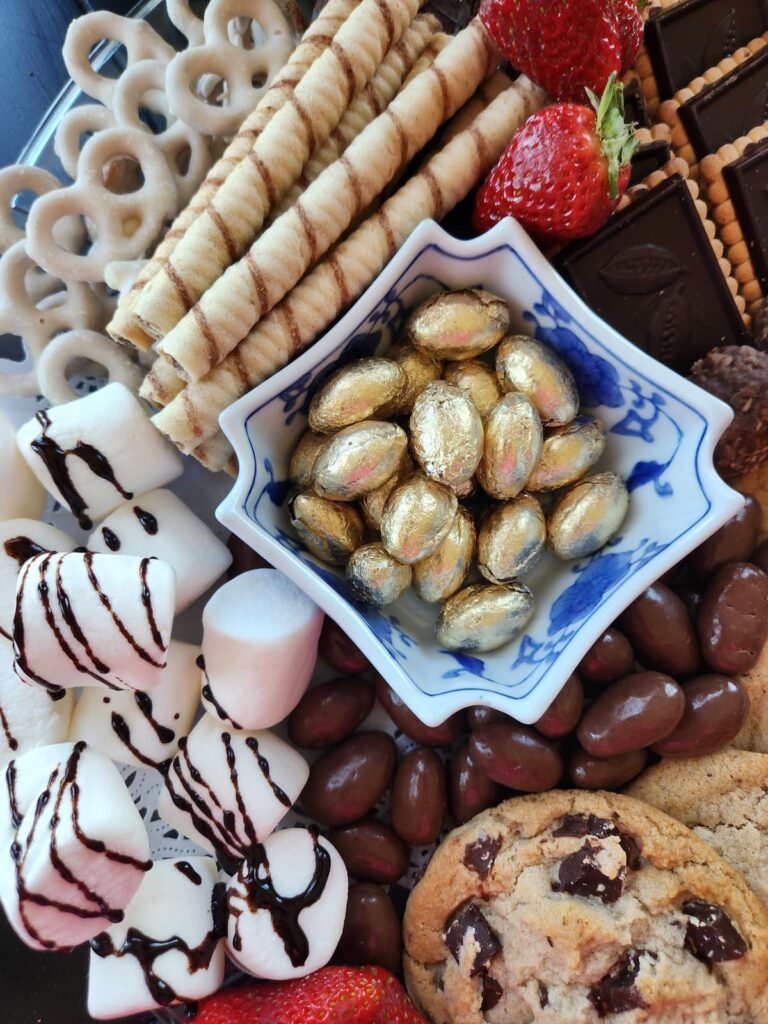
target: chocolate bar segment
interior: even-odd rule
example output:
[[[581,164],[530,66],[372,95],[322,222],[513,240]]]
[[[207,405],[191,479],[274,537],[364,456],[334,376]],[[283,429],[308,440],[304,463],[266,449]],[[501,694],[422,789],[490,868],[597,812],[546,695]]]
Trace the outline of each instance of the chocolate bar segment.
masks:
[[[723,175],[746,242],[756,275],[764,291],[768,293],[768,139],[747,148],[743,156],[734,162],[723,167]]]
[[[670,143],[662,139],[658,139],[639,146],[632,157],[629,187],[639,184],[653,172],[660,169],[666,165],[670,159]]]
[[[720,147],[745,135],[753,128],[768,120],[768,47],[766,47],[715,83],[706,87],[698,94],[679,106],[679,116],[699,161],[709,153],[715,153]]]
[[[661,100],[669,98],[695,78],[768,29],[768,0],[686,0],[674,6],[653,11],[645,27],[645,43],[653,68]]]
[[[744,324],[684,179],[674,174],[610,219],[597,235],[564,251],[558,261],[561,271],[583,300],[610,325],[651,355],[678,371],[686,372],[691,364],[715,346],[741,343],[745,334]]]

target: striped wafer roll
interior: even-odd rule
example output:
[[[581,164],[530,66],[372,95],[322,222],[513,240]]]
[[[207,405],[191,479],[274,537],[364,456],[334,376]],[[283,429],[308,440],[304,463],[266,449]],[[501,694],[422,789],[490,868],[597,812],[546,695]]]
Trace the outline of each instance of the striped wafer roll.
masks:
[[[157,406],[165,406],[184,388],[184,382],[178,375],[172,364],[160,354],[143,380],[139,392],[140,397]]]
[[[432,37],[426,48],[416,62],[406,78],[404,84],[409,84],[412,79],[431,66],[438,55],[450,42],[453,37],[447,33],[443,32],[437,32]]]
[[[107,331],[117,341],[126,341],[140,348],[149,348],[152,339],[130,313],[144,287],[164,265],[189,227],[209,204],[222,184],[250,151],[255,141],[274,113],[284,105],[307,70],[331,43],[335,34],[361,0],[330,0],[316,20],[306,31],[301,41],[251,115],[247,117],[223,154],[211,169],[188,205],[181,211],[126,295],[120,302]]]
[[[194,450],[192,454],[195,459],[212,472],[225,471],[236,477],[237,462],[234,452],[228,440],[220,430],[212,437]]]
[[[152,418],[156,426],[182,449],[189,452],[218,432],[218,415],[238,398],[291,361],[317,337],[368,286],[421,220],[429,217],[440,218],[467,194],[504,150],[515,130],[546,101],[546,94],[523,76],[495,99],[466,130],[456,136],[367,221],[320,263],[254,330],[238,349],[202,380],[185,388],[168,406]]]
[[[346,148],[368,124],[384,110],[403,84],[406,76],[426,47],[439,26],[439,22],[433,15],[421,14],[388,53],[374,76],[355,97],[337,126],[322,146],[313,154],[296,183],[291,187],[273,213],[273,220],[292,206],[301,196],[304,189],[344,152]]]
[[[157,339],[164,337],[223,272],[247,250],[268,214],[298,177],[310,154],[329,136],[357,91],[372,77],[386,53],[416,16],[420,0],[363,0],[336,33],[331,44],[310,67],[284,105],[271,118],[249,152],[221,186],[210,203],[188,229],[164,266],[150,281],[138,297],[132,313],[147,333]]]
[[[345,230],[456,110],[468,99],[489,72],[495,56],[480,21],[476,18],[438,55],[431,67],[411,81],[393,100],[385,112],[368,125],[337,160],[307,187],[301,198],[254,242],[245,258],[230,267],[202,296],[197,304],[166,337],[159,350],[172,361],[180,376],[197,381],[231,352],[257,323],[301,278],[306,271],[338,240]]]

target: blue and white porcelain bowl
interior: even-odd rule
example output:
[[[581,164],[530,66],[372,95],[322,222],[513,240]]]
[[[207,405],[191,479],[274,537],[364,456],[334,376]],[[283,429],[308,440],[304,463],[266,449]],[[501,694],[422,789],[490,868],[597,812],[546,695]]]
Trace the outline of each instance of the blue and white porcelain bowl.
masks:
[[[453,712],[471,705],[490,705],[528,724],[540,718],[586,651],[609,624],[644,589],[737,512],[743,499],[720,480],[713,467],[713,448],[733,415],[725,405],[650,358],[601,321],[567,286],[520,227],[508,219],[472,242],[453,239],[431,220],[421,224],[374,283],[336,325],[300,358],[228,409],[220,421],[240,460],[237,483],[218,511],[219,520],[308,593],[343,628],[408,705],[427,724],[437,724]],[[598,467],[621,472],[631,492],[630,512],[619,534],[602,551],[582,561],[563,563],[550,556],[525,580],[536,597],[536,612],[524,634],[500,650],[481,656],[440,649],[435,636],[436,607],[422,603],[412,592],[380,611],[351,600],[342,571],[319,562],[299,544],[289,524],[287,470],[290,453],[306,427],[307,406],[319,380],[338,366],[365,355],[384,352],[399,338],[407,314],[434,291],[479,285],[508,299],[514,331],[532,334],[559,351],[576,376],[584,406],[600,418],[609,430],[606,451]]]

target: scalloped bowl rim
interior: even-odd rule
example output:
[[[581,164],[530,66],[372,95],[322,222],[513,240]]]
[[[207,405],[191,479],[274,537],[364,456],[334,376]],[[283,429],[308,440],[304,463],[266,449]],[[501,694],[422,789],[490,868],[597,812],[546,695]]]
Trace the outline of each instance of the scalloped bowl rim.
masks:
[[[738,512],[745,499],[721,480],[712,463],[715,444],[734,416],[730,407],[646,354],[599,318],[558,274],[518,223],[508,217],[483,235],[467,241],[454,238],[432,220],[422,221],[378,276],[330,330],[291,363],[222,412],[219,423],[238,457],[239,473],[230,493],[215,512],[221,522],[306,592],[347,633],[408,706],[427,724],[436,725],[455,712],[472,705],[487,705],[529,724],[538,719],[554,697],[541,692],[546,673],[527,694],[517,696],[484,689],[480,677],[476,687],[453,688],[434,694],[422,691],[388,652],[356,607],[263,530],[245,511],[256,482],[257,458],[248,432],[248,420],[336,350],[352,334],[429,248],[448,260],[480,258],[502,248],[514,249],[536,277],[589,335],[602,346],[610,346],[612,359],[651,381],[701,417],[704,424],[694,464],[702,492],[710,508],[680,536],[623,580],[618,589],[586,616],[578,634],[556,658],[549,670],[566,655],[570,673],[599,635],[631,601]]]

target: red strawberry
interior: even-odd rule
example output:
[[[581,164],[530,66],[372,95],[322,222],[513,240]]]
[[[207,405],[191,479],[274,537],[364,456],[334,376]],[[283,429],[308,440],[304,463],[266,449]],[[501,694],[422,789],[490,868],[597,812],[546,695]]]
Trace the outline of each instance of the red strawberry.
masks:
[[[473,224],[478,231],[484,231],[506,216],[513,216],[533,235],[540,240],[561,242],[584,237],[597,231],[610,215],[628,184],[631,158],[637,144],[632,126],[625,124],[623,116],[623,88],[612,75],[600,101],[590,93],[593,108],[576,104],[559,104],[545,108],[530,118],[518,132],[478,192],[473,217]]]
[[[646,4],[646,0],[612,0],[614,9],[618,22],[622,56],[622,71],[626,72],[633,66],[643,40],[644,23],[641,11]]]
[[[622,46],[619,31],[619,21],[610,0],[481,0],[480,18],[492,40],[514,66],[545,89],[554,99],[586,102],[585,87],[601,94],[612,72],[618,74],[622,67]]]
[[[225,989],[201,1002],[194,1024],[311,1024],[427,1024],[414,1010],[397,979],[387,971],[378,967],[353,968],[343,967],[327,967],[300,979],[282,982],[265,982],[238,988]]]

